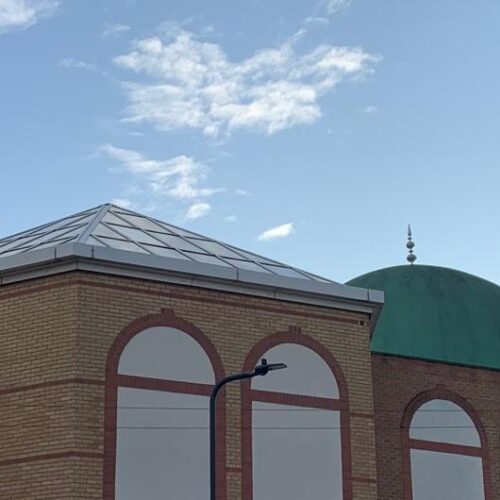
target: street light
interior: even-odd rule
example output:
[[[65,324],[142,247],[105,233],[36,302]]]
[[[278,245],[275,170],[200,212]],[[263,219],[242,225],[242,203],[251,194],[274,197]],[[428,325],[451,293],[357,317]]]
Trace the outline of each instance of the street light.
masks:
[[[278,370],[287,368],[287,365],[282,363],[276,363],[268,364],[266,359],[262,359],[260,365],[256,366],[253,372],[245,372],[228,376],[220,380],[213,388],[210,398],[210,500],[216,500],[216,399],[219,392],[223,386],[230,382],[252,378],[256,376],[265,376],[270,371]]]

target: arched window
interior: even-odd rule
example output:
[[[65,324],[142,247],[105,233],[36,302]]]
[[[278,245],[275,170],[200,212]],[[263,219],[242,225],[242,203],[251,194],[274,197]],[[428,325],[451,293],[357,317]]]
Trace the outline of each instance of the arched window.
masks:
[[[122,500],[181,498],[190,499],[205,498],[209,489],[209,445],[208,416],[209,396],[216,377],[211,359],[215,358],[218,370],[217,378],[222,376],[220,363],[211,345],[202,334],[189,324],[183,329],[159,324],[125,335],[126,339],[118,339],[118,345],[113,349],[108,363],[105,468],[104,498]],[[220,428],[224,420],[219,410]],[[218,438],[223,441],[222,432]]]
[[[254,349],[247,367],[254,366],[262,356],[270,362],[282,362],[288,364],[288,369],[269,373],[266,377],[256,377],[244,387],[243,408],[243,499],[248,500],[288,500],[292,498],[322,500],[346,500],[350,499],[349,428],[346,395],[342,376],[329,352],[305,335],[292,336],[280,335],[270,341],[279,342],[269,348],[269,340],[265,341],[267,350]]]
[[[482,500],[486,499],[484,461],[485,453],[483,439],[469,413],[456,403],[442,396],[444,399],[431,399],[420,405],[413,415],[408,428],[404,432],[408,482],[406,496],[407,500]]]

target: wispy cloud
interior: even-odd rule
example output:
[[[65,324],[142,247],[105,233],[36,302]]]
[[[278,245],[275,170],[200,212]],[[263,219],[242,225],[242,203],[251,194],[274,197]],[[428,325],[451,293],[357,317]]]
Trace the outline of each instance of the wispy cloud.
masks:
[[[59,61],[59,66],[65,68],[71,68],[82,69],[90,71],[94,71],[98,68],[93,64],[78,60],[72,57],[68,57]]]
[[[164,160],[153,160],[146,157],[139,152],[129,149],[119,148],[107,143],[98,149],[101,154],[119,162],[121,168],[132,175],[135,183],[133,190],[129,189],[129,193],[134,192],[141,196],[147,194],[148,198],[153,197],[158,200],[165,198],[173,199],[186,203],[195,203],[189,208],[190,218],[198,218],[192,214],[199,214],[204,207],[192,208],[194,206],[202,204],[200,199],[209,197],[223,189],[203,186],[210,172],[209,167],[196,161],[191,157],[182,155]],[[204,214],[208,213],[209,206],[205,210]]]
[[[286,237],[293,233],[294,231],[293,223],[285,224],[271,228],[261,233],[257,238],[261,241],[267,241],[275,239],[280,238]]]
[[[316,5],[313,10],[310,16],[305,19],[305,24],[329,24],[331,18],[336,14],[346,9],[351,4],[351,0],[320,0]]]
[[[106,39],[106,38],[119,36],[121,34],[130,30],[130,26],[122,24],[116,23],[106,23],[105,28],[102,33],[101,36],[102,39]]]
[[[211,208],[210,204],[203,202],[199,202],[190,206],[185,216],[186,219],[197,219],[206,216],[209,212]]]
[[[370,106],[366,106],[363,110],[364,113],[370,114],[374,114],[378,112],[378,107],[374,105],[368,105]]]
[[[41,18],[46,17],[54,13],[61,1],[57,0],[0,0],[0,33],[14,29],[25,29],[37,23]]]
[[[331,15],[341,11],[345,9],[351,4],[351,0],[326,0],[324,3],[326,11],[329,15]]]
[[[233,214],[232,215],[228,215],[224,217],[224,220],[228,222],[237,222],[238,220],[238,216]]]
[[[204,135],[212,137],[229,136],[234,130],[249,130],[271,134],[297,125],[310,124],[321,118],[320,99],[342,81],[358,76],[367,71],[378,58],[360,49],[322,45],[305,54],[297,54],[294,47],[294,37],[277,48],[266,48],[239,62],[231,62],[220,45],[201,41],[192,33],[182,30],[167,41],[154,37],[133,42],[133,51],[114,58],[115,65],[131,71],[142,77],[140,81],[122,83],[128,100],[126,121],[137,123],[145,122],[152,123],[158,130],[169,131],[183,128],[200,130]]]
[[[111,203],[118,206],[126,209],[130,209],[134,208],[134,203],[130,200],[126,198],[112,198]]]

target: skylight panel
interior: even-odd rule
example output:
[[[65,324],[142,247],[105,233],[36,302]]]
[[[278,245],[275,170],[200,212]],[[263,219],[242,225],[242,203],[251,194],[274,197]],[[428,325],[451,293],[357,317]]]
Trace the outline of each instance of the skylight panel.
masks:
[[[77,224],[85,224],[89,222],[94,217],[95,213],[87,214],[81,214],[77,216],[73,216],[62,219],[58,221],[35,228],[28,233],[31,235],[36,235],[45,234],[46,232],[53,231]]]
[[[161,225],[163,226],[168,230],[174,234],[189,238],[189,237],[193,238],[197,238],[206,239],[208,239],[200,235],[186,230],[178,227],[173,226],[165,223]]]
[[[101,240],[107,245],[112,248],[128,251],[146,254],[149,253],[144,249],[138,245],[130,241],[114,239],[114,238],[101,237]]]
[[[257,264],[256,263],[244,260],[234,259],[227,258],[226,261],[238,268],[240,269],[254,271],[258,272],[271,274],[268,270]]]
[[[195,253],[191,252],[185,252],[188,256],[197,261],[203,263],[218,265],[228,267],[232,267],[224,261],[215,256],[206,254]]]
[[[2,239],[0,239],[0,248],[1,248],[8,243],[21,242],[26,241],[26,239],[38,237],[54,230],[77,224],[86,224],[95,216],[96,208],[91,211],[87,211],[36,227],[18,233]]]
[[[251,252],[246,251],[228,244],[228,247],[235,251],[242,257],[239,258],[245,258],[251,261],[255,262],[268,264],[273,265],[281,265],[281,263],[256,254]]]
[[[146,230],[162,232],[170,232],[161,224],[153,221],[145,217],[133,215],[122,212],[117,211],[116,213],[119,217],[124,219],[133,226]],[[107,213],[110,214],[110,212]]]
[[[185,251],[199,252],[203,254],[204,250],[197,246],[189,242],[178,236],[168,234],[156,233],[152,233],[154,236],[164,242],[167,246],[172,247],[178,250]]]
[[[30,247],[23,251],[23,253],[27,251],[34,250],[39,250],[39,249],[55,247],[62,244],[71,242],[72,241],[76,240],[77,236],[78,235],[74,235],[69,237],[61,238],[44,242],[42,242],[39,244],[34,246],[30,246]]]
[[[101,222],[120,225],[123,226],[132,227],[133,225],[128,221],[123,218],[119,217],[112,213],[112,212],[108,211],[103,218]]]
[[[143,231],[135,228],[122,226],[118,226],[110,224],[111,228],[116,231],[123,236],[135,242],[152,244],[161,245],[161,241],[158,240],[147,234]]]
[[[281,276],[288,277],[304,279],[309,279],[308,277],[303,274],[300,273],[294,269],[289,267],[272,265],[264,265],[265,268],[272,272],[277,274]]]
[[[94,231],[93,234],[94,234],[99,237],[104,237],[108,238],[121,239],[125,240],[126,238],[110,228],[100,223]]]
[[[13,240],[11,240],[6,243],[0,245],[0,252],[2,252],[16,248],[26,246],[34,239],[37,237],[31,236],[26,236],[24,237],[20,237]]]
[[[34,240],[33,243],[43,242],[47,242],[60,239],[63,235],[64,237],[71,236],[79,236],[83,231],[86,225],[78,225],[76,226],[70,226],[55,230],[44,233],[46,234],[41,235]]]
[[[18,253],[22,253],[24,250],[28,250],[32,247],[25,246],[23,247],[17,247],[13,249],[9,250],[7,250],[4,252],[0,251],[0,257],[5,257],[18,254]]]
[[[186,260],[189,260],[188,257],[174,249],[153,245],[144,244],[144,247],[153,254],[164,257],[174,258]]]
[[[189,241],[191,241],[205,250],[209,253],[224,257],[240,258],[242,256],[215,241],[190,238]]]

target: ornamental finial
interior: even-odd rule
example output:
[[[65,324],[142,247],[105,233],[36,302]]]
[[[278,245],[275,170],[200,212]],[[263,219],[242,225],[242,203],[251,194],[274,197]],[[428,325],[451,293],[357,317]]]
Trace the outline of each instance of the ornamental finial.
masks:
[[[415,246],[415,244],[412,238],[412,232],[410,224],[408,224],[408,240],[406,246],[409,252],[407,256],[407,260],[412,266],[417,259],[417,256],[414,254],[413,249]]]

